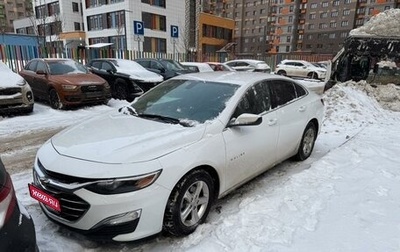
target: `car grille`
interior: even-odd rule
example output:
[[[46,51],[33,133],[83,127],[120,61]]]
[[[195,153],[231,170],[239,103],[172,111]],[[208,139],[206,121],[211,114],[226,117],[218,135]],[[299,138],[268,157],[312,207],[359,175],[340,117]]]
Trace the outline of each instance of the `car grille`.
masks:
[[[85,85],[87,86],[82,86],[81,89],[82,92],[85,93],[98,92],[102,92],[103,90],[103,86],[101,85]]]
[[[34,171],[34,181],[36,186],[37,186],[52,196],[58,199],[60,203],[61,208],[61,212],[56,211],[44,205],[45,208],[54,215],[62,219],[69,221],[75,221],[79,219],[87,212],[90,207],[90,204],[78,196],[72,193],[64,191],[51,185],[41,183],[36,173]],[[46,171],[39,161],[38,163],[40,170],[49,178],[60,181],[64,183],[74,183],[79,182],[80,179],[75,179],[72,177],[62,175],[57,173]]]
[[[13,88],[0,89],[0,95],[13,95],[21,92],[21,88],[17,87]]]

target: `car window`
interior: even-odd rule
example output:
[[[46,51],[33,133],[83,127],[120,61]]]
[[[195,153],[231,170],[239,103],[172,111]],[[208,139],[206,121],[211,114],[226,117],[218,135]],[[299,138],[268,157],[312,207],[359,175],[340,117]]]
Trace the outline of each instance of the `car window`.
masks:
[[[302,87],[299,85],[294,83],[295,88],[296,92],[297,98],[301,97],[307,94],[306,90]]]
[[[236,65],[237,67],[244,66],[249,66],[249,64],[245,62],[237,62]]]
[[[244,113],[259,114],[269,110],[271,108],[270,91],[267,82],[258,83],[247,90],[247,91],[241,99],[236,108],[234,113],[232,117],[235,118]]]
[[[50,73],[53,75],[76,74],[83,73],[87,74],[86,73],[88,72],[86,68],[82,65],[80,63],[76,62],[73,60],[64,60],[66,61],[60,60],[62,61],[52,61],[48,62],[49,67],[50,69]]]
[[[150,61],[146,60],[137,60],[139,61],[135,61],[144,67],[147,68],[151,68],[151,66]]]
[[[93,63],[92,61],[90,65],[95,68],[100,69],[101,69],[101,63],[103,62],[97,61],[93,61]]]
[[[37,65],[36,71],[40,71],[38,70],[45,72],[47,72],[46,64],[44,62],[40,61],[39,62],[38,60]]]
[[[228,83],[221,83],[208,81],[190,80],[168,80],[161,85],[157,86],[150,92],[146,93],[139,98],[135,100],[132,106],[138,114],[145,114],[160,115],[174,118],[184,120],[196,121],[202,123],[208,120],[211,120],[218,116],[225,108],[228,101],[240,86]]]
[[[160,70],[164,70],[164,68],[160,63],[155,61],[151,61],[150,64],[150,68]]]
[[[28,65],[27,63],[27,66],[25,68],[26,70],[30,70],[31,71],[36,72],[37,63],[38,61],[36,60],[31,61]]]
[[[102,62],[102,64],[101,69],[106,71],[110,71],[114,69],[113,68],[111,64],[107,62]]]
[[[272,107],[275,108],[286,104],[295,99],[296,99],[296,90],[294,84],[294,83],[284,80],[271,80],[273,81],[269,81],[270,89],[271,87],[272,103]]]

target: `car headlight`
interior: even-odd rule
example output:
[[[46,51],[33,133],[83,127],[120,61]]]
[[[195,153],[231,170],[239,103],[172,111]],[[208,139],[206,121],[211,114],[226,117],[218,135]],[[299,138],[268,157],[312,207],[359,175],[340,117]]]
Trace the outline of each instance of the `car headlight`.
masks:
[[[16,85],[21,86],[23,86],[27,84],[27,82],[23,79],[21,80],[19,80],[16,84]]]
[[[154,183],[161,173],[162,169],[157,171],[139,176],[124,178],[109,179],[105,180],[98,181],[85,187],[85,189],[100,194],[106,194],[104,195],[115,194],[126,193],[136,191],[147,187]]]
[[[77,89],[79,87],[76,85],[62,85],[62,88],[65,90],[69,91],[73,91]]]

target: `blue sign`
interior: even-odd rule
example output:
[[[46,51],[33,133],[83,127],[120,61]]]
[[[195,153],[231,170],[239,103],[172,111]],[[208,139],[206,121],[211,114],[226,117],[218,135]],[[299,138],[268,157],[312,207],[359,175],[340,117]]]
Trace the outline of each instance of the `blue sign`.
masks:
[[[134,34],[137,35],[144,35],[144,23],[141,21],[134,21]]]
[[[178,26],[171,25],[171,37],[174,38],[178,38],[179,36],[179,31]]]

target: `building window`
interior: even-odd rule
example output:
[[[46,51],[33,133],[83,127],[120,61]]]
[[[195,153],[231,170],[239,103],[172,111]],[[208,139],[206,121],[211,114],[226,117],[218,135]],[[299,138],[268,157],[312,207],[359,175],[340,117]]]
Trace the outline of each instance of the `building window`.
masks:
[[[316,18],[316,14],[314,13],[309,15],[309,19],[315,19]]]
[[[320,23],[319,25],[319,29],[324,29],[328,28],[328,25],[325,23]]]
[[[331,13],[331,17],[338,17],[338,11],[334,11],[332,12]]]
[[[341,22],[341,26],[344,27],[348,26],[349,25],[349,21],[347,20],[345,20]]]
[[[346,4],[349,4],[353,1],[351,0],[344,0],[345,5]]]
[[[326,12],[324,12],[320,14],[320,18],[327,18],[328,17],[328,13]]]
[[[287,36],[286,38],[286,42],[290,43],[291,41],[291,36]]]
[[[144,24],[144,28],[150,29],[153,30],[166,31],[166,17],[164,16],[146,12],[142,12],[142,20]]]
[[[292,26],[288,26],[287,28],[287,32],[290,32],[288,33],[292,32]]]
[[[350,15],[350,10],[349,9],[345,9],[344,11],[343,9],[343,16],[347,16]]]
[[[318,6],[318,4],[316,3],[312,3],[310,7],[312,9],[316,9]]]
[[[72,8],[73,12],[79,12],[79,4],[75,2],[72,2]]]
[[[166,0],[141,0],[142,3],[144,3],[154,6],[156,6],[165,8],[166,6]]]
[[[328,2],[324,2],[320,5],[323,7],[324,7],[324,8],[329,6],[329,3]]]
[[[336,34],[335,33],[331,33],[330,35],[329,33],[329,37],[330,39],[334,39],[336,36]]]
[[[337,25],[336,21],[331,21],[330,24],[330,28],[336,28],[337,26]]]
[[[81,29],[80,23],[78,22],[74,22],[74,30],[76,31],[80,31]]]
[[[313,24],[309,24],[308,26],[309,30],[311,30],[315,29],[315,25]]]

